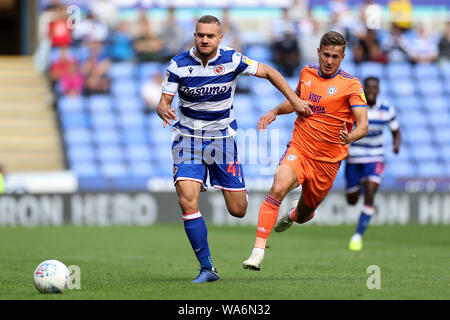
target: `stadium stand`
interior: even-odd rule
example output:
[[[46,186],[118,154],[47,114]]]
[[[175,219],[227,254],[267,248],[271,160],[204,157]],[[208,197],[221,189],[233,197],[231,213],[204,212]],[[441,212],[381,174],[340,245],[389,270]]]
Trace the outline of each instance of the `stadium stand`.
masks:
[[[69,96],[62,94],[56,85],[57,105],[67,159],[67,166],[80,177],[80,187],[88,186],[89,179],[97,181],[95,185],[101,189],[117,185],[116,178],[126,185],[127,176],[133,186],[145,188],[145,181],[153,177],[171,177],[171,135],[170,128],[163,129],[161,120],[153,111],[148,111],[140,93],[141,86],[155,74],[164,74],[168,60],[162,58],[144,62],[111,60],[107,74],[109,82],[109,90],[88,95]],[[450,158],[450,62],[424,64],[398,60],[387,63],[372,61],[355,62],[351,46],[347,47],[347,56],[342,65],[342,69],[362,80],[368,76],[380,77],[380,98],[391,102],[396,109],[403,134],[403,142],[399,156],[391,152],[391,145],[387,142],[386,167],[386,180],[393,181],[399,177],[432,177],[448,173]],[[239,127],[244,131],[256,127],[259,117],[282,101],[283,97],[269,82],[253,77],[240,77],[234,103],[234,109]],[[268,37],[255,36],[255,28],[241,33],[242,52],[249,57],[275,67]],[[280,130],[280,138],[277,144],[281,155],[290,137],[295,116],[282,116],[270,127]],[[261,174],[256,165],[244,164],[246,178],[256,178]],[[294,90],[297,84],[299,69],[294,76],[286,79]],[[316,16],[324,18],[326,5],[315,8]],[[380,43],[388,38],[387,32],[379,32]],[[343,175],[337,176],[336,185],[343,187]],[[78,52],[86,51],[74,48],[73,53],[76,57]],[[257,152],[254,145],[246,153]],[[173,105],[177,106],[179,98],[175,97]],[[386,139],[390,141],[390,133],[386,131]],[[185,22],[185,26],[192,27],[191,22]]]

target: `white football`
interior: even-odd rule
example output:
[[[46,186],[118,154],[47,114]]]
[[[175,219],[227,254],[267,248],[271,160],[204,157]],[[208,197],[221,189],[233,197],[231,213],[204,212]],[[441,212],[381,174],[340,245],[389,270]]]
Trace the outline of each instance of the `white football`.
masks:
[[[42,293],[63,293],[67,289],[70,282],[70,274],[68,268],[61,262],[57,260],[47,260],[40,263],[35,270],[33,276],[34,284],[38,291]]]

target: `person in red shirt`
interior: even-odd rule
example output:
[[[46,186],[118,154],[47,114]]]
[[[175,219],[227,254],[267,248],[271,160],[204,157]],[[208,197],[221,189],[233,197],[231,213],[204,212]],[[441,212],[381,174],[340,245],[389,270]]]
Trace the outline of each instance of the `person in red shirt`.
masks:
[[[302,224],[312,219],[317,208],[331,188],[340,166],[341,161],[347,157],[349,144],[364,137],[368,131],[367,104],[362,86],[359,80],[340,69],[340,63],[344,59],[346,43],[345,39],[339,32],[329,31],[322,36],[318,50],[319,66],[306,66],[301,73],[296,92],[301,99],[310,103],[312,115],[306,116],[298,112],[292,139],[276,170],[272,186],[260,208],[255,245],[250,257],[242,263],[245,269],[260,270],[267,240],[273,228],[279,232],[285,231],[295,222]],[[264,129],[280,115],[296,111],[289,101],[285,100],[276,108],[270,111],[259,120],[258,129]],[[291,205],[287,213],[276,223],[281,202],[288,193],[302,184],[302,196]],[[355,119],[356,127],[351,131]]]
[[[55,19],[50,23],[49,28],[49,33],[52,47],[69,46],[72,42],[72,35],[68,25],[67,24],[67,16],[66,7],[62,5],[57,7]]]

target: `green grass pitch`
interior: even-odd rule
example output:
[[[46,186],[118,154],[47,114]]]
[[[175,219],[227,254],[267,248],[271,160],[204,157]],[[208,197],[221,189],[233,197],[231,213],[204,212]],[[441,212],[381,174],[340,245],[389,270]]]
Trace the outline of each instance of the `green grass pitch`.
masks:
[[[202,284],[191,284],[198,272],[196,260],[181,223],[157,224],[150,227],[77,227],[0,228],[0,299],[161,299],[165,300],[208,299],[228,300],[253,299],[297,300],[310,299],[450,299],[450,227],[441,225],[371,226],[366,233],[363,252],[352,252],[348,250],[348,241],[355,226],[296,226],[282,234],[272,233],[261,272],[243,270],[242,263],[249,255],[254,242],[256,228],[247,226],[221,227],[209,226],[209,239],[213,260],[222,277],[218,282]],[[32,275],[37,264],[46,259],[57,259],[68,265],[78,265],[81,269],[81,290],[69,290],[59,295],[40,294],[33,286]],[[381,288],[369,290],[366,281],[372,274],[366,271],[370,265],[380,266]]]

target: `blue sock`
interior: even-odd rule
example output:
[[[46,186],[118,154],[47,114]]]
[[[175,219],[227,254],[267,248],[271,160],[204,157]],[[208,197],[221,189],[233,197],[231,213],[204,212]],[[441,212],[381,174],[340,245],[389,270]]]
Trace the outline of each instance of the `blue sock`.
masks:
[[[363,209],[360,215],[358,223],[356,230],[356,233],[363,235],[369,225],[372,215],[374,214],[375,208],[374,206],[366,205],[364,205]]]
[[[190,220],[184,220],[184,228],[196,256],[202,268],[208,268],[210,269],[214,267],[211,257],[207,239],[207,227],[204,221],[203,217],[199,216],[201,217]]]

